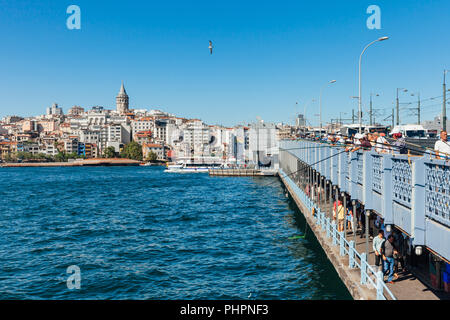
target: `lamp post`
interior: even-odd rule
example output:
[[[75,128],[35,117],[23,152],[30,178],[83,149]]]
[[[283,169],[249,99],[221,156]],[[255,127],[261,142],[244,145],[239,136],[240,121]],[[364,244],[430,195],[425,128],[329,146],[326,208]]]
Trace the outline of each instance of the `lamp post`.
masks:
[[[355,122],[354,110],[352,107],[352,124],[356,123]],[[359,101],[359,97],[357,96],[350,96],[350,99],[358,99]]]
[[[368,44],[363,50],[360,56],[359,61],[359,92],[358,107],[359,129],[359,133],[362,133],[362,102],[361,83],[361,69],[362,57],[367,48],[377,42],[384,41],[389,39],[389,37],[382,37]]]
[[[336,80],[331,80],[321,88],[319,103],[320,107],[319,113],[320,115],[320,136],[322,133],[322,95],[324,88],[330,84],[332,84],[336,82]]]
[[[370,120],[370,124],[372,127],[373,123],[373,113],[372,102],[372,98],[373,94],[371,92],[370,97],[370,110],[369,108],[370,112],[369,110]],[[380,96],[378,95],[380,94],[375,94],[376,97]]]
[[[370,215],[370,210],[365,210],[365,234],[366,254],[367,258],[369,255],[369,233]],[[363,232],[362,230],[361,232]]]
[[[421,112],[421,106],[420,93],[421,92],[417,93],[418,100],[417,111],[417,125],[420,125],[421,119],[420,120]],[[414,92],[413,94],[412,92],[411,96],[415,96]]]
[[[396,123],[398,125],[400,125],[399,110],[399,104],[400,106],[399,99],[399,90],[402,90],[402,92],[408,92],[408,90],[404,88],[397,88],[396,103],[396,114],[397,118]]]
[[[447,120],[446,111],[446,75],[449,70],[444,70],[443,90],[443,98],[442,117],[442,127],[443,131],[446,131],[446,124]]]
[[[342,125],[342,117],[343,113],[345,115],[348,113],[344,112],[339,112],[339,116],[340,114],[339,119],[339,123],[341,127]]]

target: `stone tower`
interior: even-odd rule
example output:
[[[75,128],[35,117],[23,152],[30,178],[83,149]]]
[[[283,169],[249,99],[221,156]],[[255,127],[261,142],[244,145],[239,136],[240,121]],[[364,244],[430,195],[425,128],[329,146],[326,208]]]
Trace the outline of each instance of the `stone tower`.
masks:
[[[128,112],[129,110],[129,97],[126,92],[123,82],[119,93],[117,97],[116,98],[116,104],[117,112],[120,114],[124,114]]]

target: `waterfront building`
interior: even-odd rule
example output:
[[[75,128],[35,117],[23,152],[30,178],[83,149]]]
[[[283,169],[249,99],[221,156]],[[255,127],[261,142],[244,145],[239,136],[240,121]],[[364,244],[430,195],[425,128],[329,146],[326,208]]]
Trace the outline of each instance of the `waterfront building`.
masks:
[[[282,140],[295,138],[294,134],[295,132],[294,128],[288,125],[285,125],[281,124],[277,126],[277,140]]]
[[[133,136],[133,140],[142,145],[146,143],[150,143],[152,139],[152,133],[149,129],[148,131],[140,131],[134,134]]]
[[[258,167],[270,167],[278,170],[279,142],[277,138],[277,128],[275,124],[271,123],[265,123],[262,120],[250,125],[249,136],[249,150],[248,157],[249,161],[256,165]]]
[[[159,144],[145,143],[144,143],[142,149],[143,147],[143,158],[146,159],[149,155],[151,151],[157,155],[157,160],[165,160],[166,158],[164,145]]]
[[[47,108],[46,112],[47,116],[63,116],[64,113],[63,112],[62,108],[59,107],[57,103],[54,103],[52,106],[52,107]]]
[[[146,131],[152,130],[154,126],[154,122],[155,122],[153,117],[141,117],[143,118],[138,118],[131,121],[131,126],[133,135],[137,133],[137,132]]]
[[[37,132],[42,133],[51,133],[59,129],[59,124],[56,120],[50,119],[46,120],[39,120],[37,123]]]
[[[66,152],[67,153],[77,153],[78,155],[79,145],[79,141],[77,136],[72,136],[68,138],[67,139],[63,140],[64,144],[64,149]]]
[[[303,114],[298,114],[296,120],[296,126],[299,127],[305,127],[306,125],[306,120]]]
[[[84,143],[84,156],[87,158],[97,158],[98,156],[98,148],[96,144],[92,143]]]
[[[83,115],[85,111],[84,108],[83,108],[79,106],[72,106],[68,111],[68,115],[73,116],[79,116]]]
[[[14,116],[7,116],[2,119],[2,122],[5,124],[12,124],[18,122],[22,120],[24,120],[24,118],[22,117],[16,116],[12,115]]]
[[[0,157],[3,161],[4,160],[9,156],[10,156],[16,152],[17,152],[17,142],[7,141],[3,141],[1,142],[0,143]]]
[[[17,152],[23,152],[30,153],[34,155],[41,153],[41,149],[39,144],[37,143],[26,143],[20,142],[22,143],[17,143]]]
[[[186,148],[189,155],[200,156],[208,155],[210,138],[211,138],[209,126],[205,124],[199,119],[193,119],[188,121],[181,126],[183,133],[183,141],[188,148]]]

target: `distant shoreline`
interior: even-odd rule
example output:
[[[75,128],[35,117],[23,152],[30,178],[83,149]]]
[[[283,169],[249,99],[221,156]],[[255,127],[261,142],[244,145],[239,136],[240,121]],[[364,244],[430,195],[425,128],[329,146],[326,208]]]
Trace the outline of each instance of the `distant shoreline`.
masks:
[[[116,159],[97,159],[79,160],[71,162],[53,162],[31,163],[4,163],[0,165],[2,167],[81,167],[104,166],[138,166],[142,163],[139,161],[128,159]]]

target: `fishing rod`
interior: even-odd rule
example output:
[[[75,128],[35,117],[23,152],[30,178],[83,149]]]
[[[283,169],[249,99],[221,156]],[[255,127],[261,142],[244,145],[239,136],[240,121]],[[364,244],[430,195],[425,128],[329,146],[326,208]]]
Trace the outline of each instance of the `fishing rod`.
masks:
[[[310,165],[311,167],[322,162],[348,151],[344,150],[340,152],[337,152],[339,153],[327,157],[314,163]],[[304,170],[303,168],[296,171],[284,176],[284,178],[288,177],[301,171]],[[269,186],[279,181],[274,181],[264,186],[264,187]],[[291,155],[296,156],[294,155],[289,152]]]
[[[444,154],[450,157],[450,154],[447,154],[443,152],[437,152],[433,149],[423,146],[412,143],[407,141],[402,141],[408,146],[404,146],[407,150],[417,152],[421,154],[425,154],[429,152],[433,154],[439,153]],[[388,143],[389,144],[379,142],[375,142],[375,146],[371,146],[373,147],[382,146],[389,146],[389,147],[401,149],[403,147],[393,145]],[[388,141],[394,142],[397,141],[390,138],[386,138],[387,142]],[[329,142],[323,142],[317,141],[317,143],[330,144]],[[337,136],[337,134],[336,134],[331,133],[327,135],[333,136]],[[415,148],[410,147],[407,145],[420,148],[420,150]],[[346,138],[348,139],[350,137],[345,136],[342,138]],[[356,145],[353,143],[351,143],[351,145]]]
[[[314,146],[312,147],[303,147],[293,148],[285,149],[280,147],[279,149],[283,151],[298,150],[315,149],[329,148],[329,146],[322,146],[318,147]],[[343,144],[342,146],[344,146]]]

